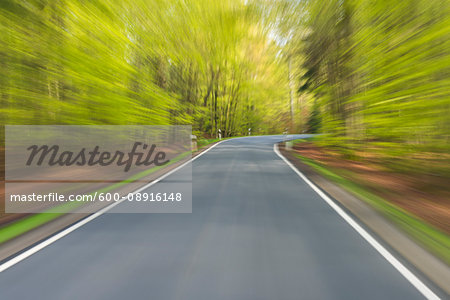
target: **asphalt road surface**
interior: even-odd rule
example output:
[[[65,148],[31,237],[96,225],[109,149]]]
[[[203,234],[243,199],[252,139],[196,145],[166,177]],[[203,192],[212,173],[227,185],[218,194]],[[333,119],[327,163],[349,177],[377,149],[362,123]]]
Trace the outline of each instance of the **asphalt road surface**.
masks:
[[[191,299],[195,300],[236,299],[424,299],[423,295],[345,221],[273,151],[273,144],[281,140],[282,136],[266,136],[233,139],[220,144],[194,161],[192,166],[193,178],[193,206],[191,214],[104,214],[8,269],[0,274],[0,299]],[[162,181],[176,180],[177,171]]]

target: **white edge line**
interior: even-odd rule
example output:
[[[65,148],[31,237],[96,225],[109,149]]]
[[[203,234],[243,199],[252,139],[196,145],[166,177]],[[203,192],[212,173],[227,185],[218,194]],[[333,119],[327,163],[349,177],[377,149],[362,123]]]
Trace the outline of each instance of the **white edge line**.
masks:
[[[0,265],[0,273],[4,271],[41,250],[67,235],[86,224],[102,215],[106,212],[122,202],[127,198],[123,197],[122,199],[118,201],[113,203],[80,221],[74,224],[60,232],[43,241],[29,249],[18,255]],[[223,142],[227,141],[229,140],[222,140],[200,153],[181,165],[156,179],[150,183],[143,186],[131,193],[134,194],[138,193],[144,190],[157,183],[163,179],[177,171],[198,158],[212,149]]]
[[[328,205],[332,207],[335,211],[340,216],[355,230],[396,269],[424,296],[428,299],[441,299],[429,288],[407,268],[373,237],[355,221],[340,207],[314,184],[290,162],[278,151],[278,144],[274,144],[274,151],[290,168],[314,190]]]

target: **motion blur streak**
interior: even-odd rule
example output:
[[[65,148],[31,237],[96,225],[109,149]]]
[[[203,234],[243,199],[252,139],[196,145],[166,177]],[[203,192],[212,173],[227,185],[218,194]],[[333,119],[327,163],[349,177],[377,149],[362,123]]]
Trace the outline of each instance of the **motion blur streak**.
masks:
[[[450,264],[450,88],[450,0],[130,0],[0,0],[0,124],[72,124],[191,125],[199,147],[222,137],[290,133],[321,133],[310,140],[292,144],[293,157],[313,163],[331,178],[359,191],[381,212],[439,258]],[[0,212],[0,232],[10,223],[25,215],[7,215]],[[0,237],[0,241],[7,241],[32,228],[20,228]],[[282,271],[274,264],[265,266],[260,274]],[[0,145],[0,166],[4,163]],[[0,137],[3,141],[4,130],[0,128]],[[287,269],[294,265],[286,262]],[[300,216],[289,214],[294,219]]]

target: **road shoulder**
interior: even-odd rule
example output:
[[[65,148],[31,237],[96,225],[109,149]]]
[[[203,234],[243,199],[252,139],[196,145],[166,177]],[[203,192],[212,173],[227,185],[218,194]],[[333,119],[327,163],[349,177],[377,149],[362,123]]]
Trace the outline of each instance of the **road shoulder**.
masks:
[[[448,280],[450,277],[450,267],[445,263],[419,245],[391,222],[362,200],[320,175],[310,167],[294,156],[291,152],[286,150],[281,144],[279,149],[283,156],[287,159],[300,171],[317,186],[331,197],[361,222],[371,231],[380,238],[420,273],[429,281],[450,296],[450,286]]]

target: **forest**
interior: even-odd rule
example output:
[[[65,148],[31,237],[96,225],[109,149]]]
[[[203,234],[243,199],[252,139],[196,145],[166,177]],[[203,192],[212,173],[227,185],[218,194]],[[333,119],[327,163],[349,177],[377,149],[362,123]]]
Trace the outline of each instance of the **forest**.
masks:
[[[141,124],[150,125],[191,124],[195,135],[205,138],[216,138],[220,129],[223,137],[264,134],[299,133],[321,133],[316,143],[332,148],[353,159],[369,154],[379,157],[392,168],[429,172],[440,175],[449,175],[450,97],[450,2],[442,0],[371,1],[367,0],[253,0],[171,0],[2,0],[0,4],[0,115],[2,124]]]

